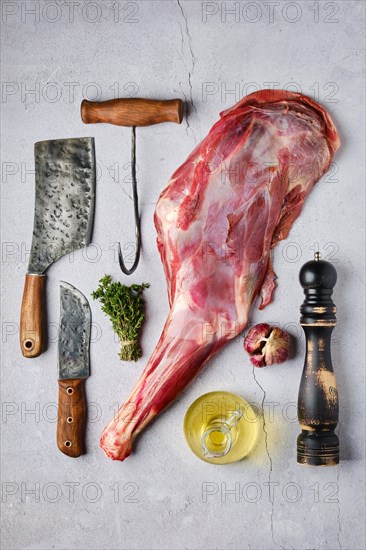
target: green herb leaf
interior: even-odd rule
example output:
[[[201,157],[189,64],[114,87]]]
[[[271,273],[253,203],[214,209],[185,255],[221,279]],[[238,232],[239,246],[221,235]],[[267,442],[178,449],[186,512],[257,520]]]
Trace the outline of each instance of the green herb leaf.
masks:
[[[105,275],[99,282],[99,288],[91,294],[92,298],[99,300],[102,306],[102,310],[111,320],[113,329],[118,336],[121,343],[121,350],[119,354],[120,359],[126,361],[136,361],[141,357],[142,351],[138,340],[140,330],[144,320],[145,316],[143,309],[144,303],[142,295],[144,290],[150,286],[148,283],[138,284],[127,286],[119,282],[112,282],[111,275]]]

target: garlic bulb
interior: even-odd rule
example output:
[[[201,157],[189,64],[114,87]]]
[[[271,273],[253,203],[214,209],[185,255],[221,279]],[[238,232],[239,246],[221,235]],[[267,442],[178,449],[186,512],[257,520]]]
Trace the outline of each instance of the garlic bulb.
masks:
[[[250,359],[253,365],[257,367],[264,367],[270,365],[283,363],[288,358],[290,346],[290,337],[288,333],[277,327],[270,326],[269,324],[261,323],[250,329],[244,341],[244,347],[250,356]]]

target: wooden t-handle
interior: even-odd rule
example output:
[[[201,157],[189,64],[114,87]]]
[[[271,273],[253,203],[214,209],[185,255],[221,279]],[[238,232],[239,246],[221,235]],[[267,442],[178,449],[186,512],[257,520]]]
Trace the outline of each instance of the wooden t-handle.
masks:
[[[74,458],[80,456],[84,451],[84,435],[86,411],[86,407],[84,387],[84,379],[66,379],[59,381],[58,416],[57,423],[57,446],[62,453]]]
[[[45,279],[45,275],[26,274],[22,303],[21,307],[20,330],[20,344],[22,353],[24,357],[31,358],[37,357],[42,353],[44,341],[43,336],[43,291]]]
[[[181,99],[163,100],[154,100],[139,98],[123,98],[100,102],[92,102],[84,99],[81,104],[81,117],[84,123],[88,124],[93,123],[107,123],[122,126],[147,126],[167,122],[181,123],[183,116],[183,103]]]

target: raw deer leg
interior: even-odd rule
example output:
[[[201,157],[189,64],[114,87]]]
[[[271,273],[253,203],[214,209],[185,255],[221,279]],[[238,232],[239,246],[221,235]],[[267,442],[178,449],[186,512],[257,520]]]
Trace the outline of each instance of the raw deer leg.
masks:
[[[173,401],[218,349],[244,329],[252,302],[260,291],[262,299],[261,309],[271,302],[275,277],[270,256],[272,247],[287,236],[293,223],[300,213],[305,199],[315,184],[327,170],[339,143],[337,132],[329,116],[321,106],[305,96],[291,92],[263,90],[245,98],[232,108],[222,113],[220,119],[184,163],[173,175],[168,185],[161,194],[155,211],[155,224],[158,234],[157,243],[164,267],[171,310],[159,341],[137,385],[114,419],[106,427],[101,438],[101,446],[107,456],[120,461],[130,454],[133,441],[139,432],[158,414]]]

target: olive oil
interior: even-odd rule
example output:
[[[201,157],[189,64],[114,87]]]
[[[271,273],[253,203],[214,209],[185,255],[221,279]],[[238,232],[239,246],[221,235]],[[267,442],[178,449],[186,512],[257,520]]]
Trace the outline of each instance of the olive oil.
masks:
[[[259,418],[249,403],[239,396],[229,392],[221,391],[215,391],[203,395],[193,402],[186,413],[184,421],[184,433],[191,450],[202,460],[216,464],[225,464],[238,461],[245,457],[252,449],[257,439]]]

